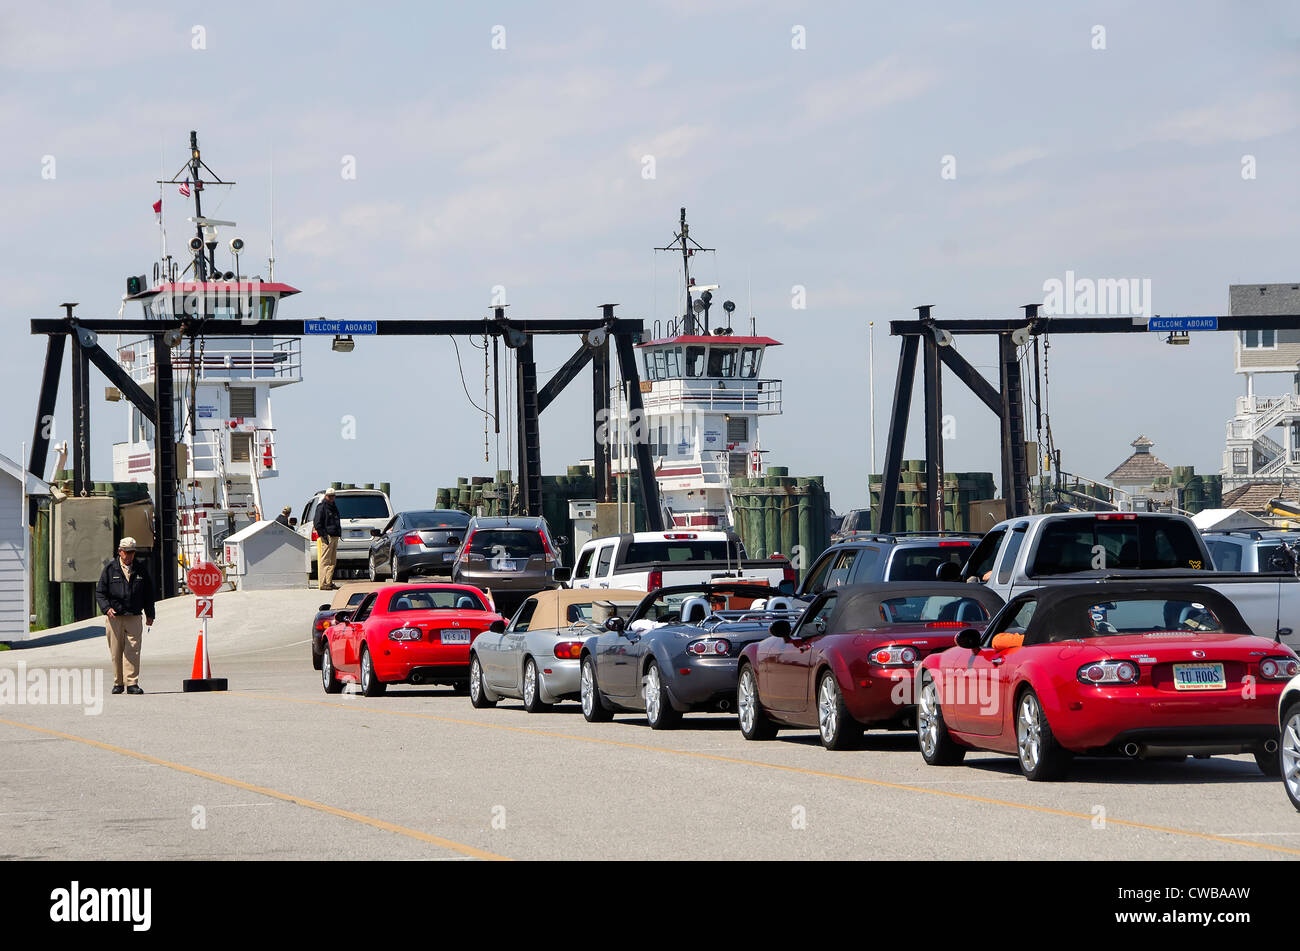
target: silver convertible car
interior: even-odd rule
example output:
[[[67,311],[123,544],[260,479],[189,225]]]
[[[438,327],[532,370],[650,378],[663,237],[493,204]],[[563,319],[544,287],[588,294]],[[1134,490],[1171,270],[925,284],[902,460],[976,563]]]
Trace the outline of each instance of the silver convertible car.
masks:
[[[645,591],[627,590],[551,589],[538,592],[525,600],[503,632],[484,631],[473,641],[470,651],[470,696],[473,707],[490,707],[503,697],[521,698],[528,713],[545,711],[561,699],[578,699],[580,687],[579,659],[582,645],[593,633],[592,622],[602,623],[620,611],[626,615],[645,597]]]

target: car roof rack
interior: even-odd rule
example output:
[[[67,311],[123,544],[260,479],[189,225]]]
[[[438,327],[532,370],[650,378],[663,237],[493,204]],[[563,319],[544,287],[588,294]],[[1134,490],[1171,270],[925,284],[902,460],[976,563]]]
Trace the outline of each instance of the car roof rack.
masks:
[[[888,542],[913,538],[941,538],[945,537],[968,538],[983,538],[982,534],[977,532],[949,531],[904,531],[884,533],[853,530],[846,532],[835,533],[834,539],[836,543],[841,542],[862,540]]]

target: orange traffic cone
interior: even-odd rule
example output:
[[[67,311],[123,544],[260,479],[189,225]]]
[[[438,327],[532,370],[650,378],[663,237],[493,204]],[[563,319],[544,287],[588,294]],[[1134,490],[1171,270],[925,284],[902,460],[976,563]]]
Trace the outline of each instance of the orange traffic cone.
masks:
[[[191,679],[184,680],[182,686],[183,692],[193,692],[224,691],[228,689],[228,680],[224,678],[212,678],[211,673],[211,664],[208,656],[205,632],[200,629],[196,645],[191,675]]]

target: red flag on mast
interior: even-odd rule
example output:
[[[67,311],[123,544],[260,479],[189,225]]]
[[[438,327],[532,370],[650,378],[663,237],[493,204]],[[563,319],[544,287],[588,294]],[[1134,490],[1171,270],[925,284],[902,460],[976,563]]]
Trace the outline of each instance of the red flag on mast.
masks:
[[[162,206],[162,200],[160,199],[153,203],[153,210],[155,214],[161,214]]]

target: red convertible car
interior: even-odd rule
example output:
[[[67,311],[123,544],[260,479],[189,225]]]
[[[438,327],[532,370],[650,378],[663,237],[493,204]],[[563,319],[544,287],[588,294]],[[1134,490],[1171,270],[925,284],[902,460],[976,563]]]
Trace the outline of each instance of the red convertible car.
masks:
[[[1212,588],[1188,583],[1130,581],[1043,587],[1012,599],[983,631],[962,630],[954,647],[922,661],[918,719],[919,746],[929,765],[956,765],[970,748],[1017,755],[1023,775],[1034,781],[1062,779],[1074,754],[1183,759],[1187,755],[1252,753],[1266,775],[1280,775],[1278,702],[1286,681],[1300,670],[1300,659],[1285,645],[1252,634],[1233,603]]]
[[[487,629],[504,630],[504,618],[497,614],[489,597],[475,587],[449,584],[396,584],[384,586],[366,596],[354,612],[340,611],[325,634],[325,649],[322,654],[322,681],[326,693],[340,693],[344,683],[358,683],[366,696],[381,696],[390,683],[443,684],[466,690],[469,676],[469,647],[474,638]]]
[[[914,676],[917,660],[952,646],[952,633],[965,628],[980,629],[1004,604],[999,596],[983,586],[934,581],[861,584],[829,589],[816,597],[793,628],[784,620],[773,621],[768,638],[746,645],[739,660],[737,700],[739,727],[747,740],[772,739],[780,728],[818,728],[823,745],[830,750],[855,746],[867,727],[898,729],[910,728],[915,707]]]

